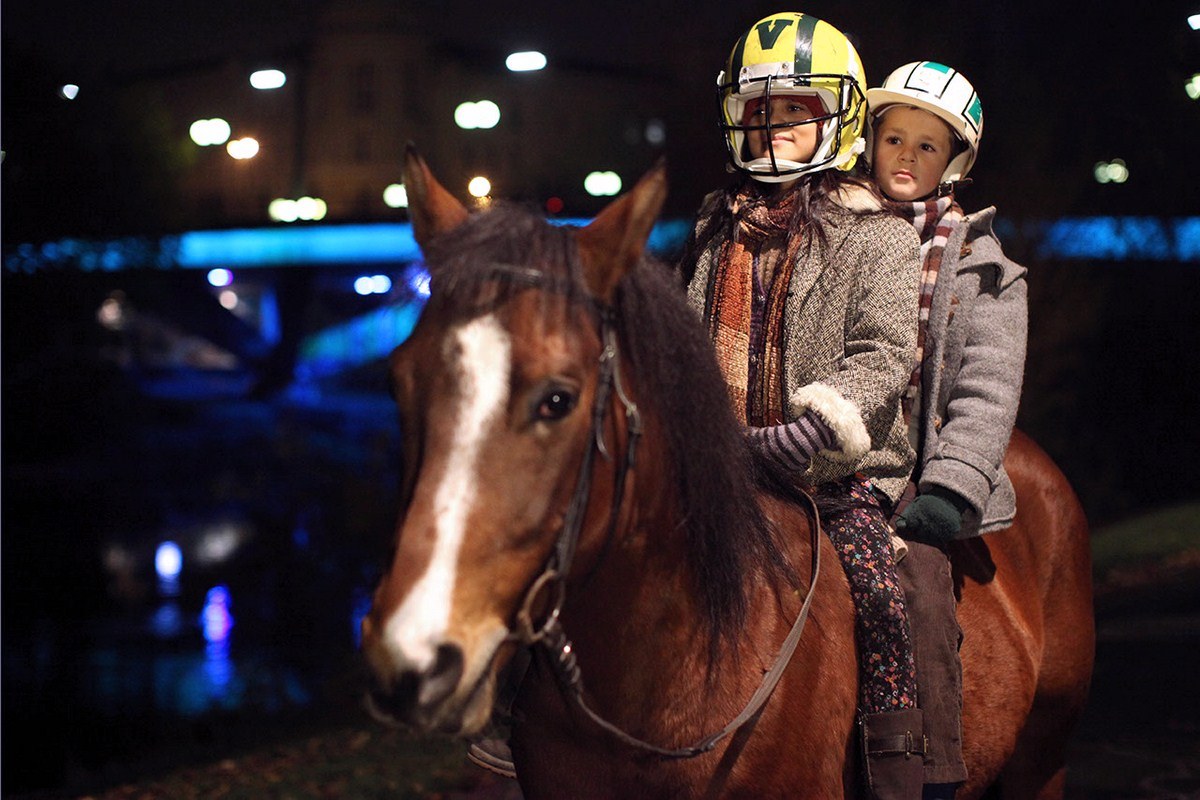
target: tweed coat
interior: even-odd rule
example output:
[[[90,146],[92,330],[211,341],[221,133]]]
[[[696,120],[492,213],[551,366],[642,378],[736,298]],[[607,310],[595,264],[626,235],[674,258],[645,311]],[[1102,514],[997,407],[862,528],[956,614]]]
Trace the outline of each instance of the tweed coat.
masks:
[[[918,439],[919,464],[913,478],[922,492],[937,485],[954,491],[970,503],[959,535],[961,539],[1008,526],[1016,511],[1014,488],[1002,465],[1016,417],[1023,379],[1027,334],[1027,302],[1026,269],[1006,258],[993,231],[994,206],[966,216],[949,236],[932,298],[922,373]]]
[[[916,460],[901,410],[900,398],[910,376],[915,349],[920,265],[918,237],[911,224],[885,211],[871,192],[851,186],[825,214],[827,242],[812,237],[797,255],[784,308],[783,388],[789,422],[812,410],[832,428],[839,442],[836,450],[817,453],[803,477],[814,486],[860,472],[894,502],[903,493]],[[698,255],[687,288],[689,303],[708,320],[715,266],[727,234],[717,234]],[[717,191],[704,199],[693,236],[724,219],[725,192]]]

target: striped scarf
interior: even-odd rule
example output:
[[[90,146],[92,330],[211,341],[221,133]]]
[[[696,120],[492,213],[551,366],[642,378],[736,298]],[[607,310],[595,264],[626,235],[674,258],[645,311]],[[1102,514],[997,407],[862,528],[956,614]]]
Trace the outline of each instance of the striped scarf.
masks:
[[[727,207],[733,222],[731,233],[722,245],[709,291],[709,327],[718,358],[737,417],[754,427],[784,423],[784,409],[782,379],[783,319],[788,285],[803,236],[790,234],[796,193],[786,191],[781,197],[759,195],[756,189],[744,189],[729,198]]]
[[[921,372],[925,349],[925,343],[934,291],[948,238],[963,217],[962,208],[955,202],[954,195],[950,194],[921,201],[897,204],[897,211],[912,222],[920,236],[922,265],[919,294],[918,332],[915,364],[904,394],[902,405],[906,423],[917,410],[921,380]]]

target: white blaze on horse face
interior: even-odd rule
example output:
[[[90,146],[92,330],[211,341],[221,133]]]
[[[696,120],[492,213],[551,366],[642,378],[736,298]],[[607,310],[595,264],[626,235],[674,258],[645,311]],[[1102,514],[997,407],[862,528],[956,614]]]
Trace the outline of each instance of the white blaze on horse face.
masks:
[[[401,666],[422,670],[433,665],[437,647],[445,638],[457,576],[456,568],[467,516],[473,504],[478,479],[477,460],[483,439],[494,418],[505,413],[509,392],[511,344],[508,333],[494,315],[486,315],[449,332],[442,352],[450,372],[458,378],[453,432],[445,468],[435,491],[435,545],[426,572],[413,586],[405,600],[386,623],[384,641],[394,660]]]

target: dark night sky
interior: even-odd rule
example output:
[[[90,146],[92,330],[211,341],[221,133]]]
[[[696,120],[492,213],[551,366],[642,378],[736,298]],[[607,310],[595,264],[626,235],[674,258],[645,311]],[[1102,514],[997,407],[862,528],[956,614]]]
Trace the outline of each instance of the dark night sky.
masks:
[[[1053,193],[1048,213],[1120,212],[1179,215],[1200,213],[1200,194],[1194,178],[1200,174],[1200,103],[1186,98],[1183,81],[1200,69],[1200,33],[1187,29],[1187,15],[1200,11],[1197,0],[1158,0],[1105,13],[1103,4],[1030,0],[1002,3],[952,1],[939,3],[817,0],[795,7],[832,22],[856,40],[873,86],[901,63],[925,58],[947,62],[970,76],[983,99],[986,123],[975,191],[1004,206]],[[695,97],[706,126],[712,114],[711,86],[731,43],[752,21],[788,6],[773,2],[730,3],[725,0],[597,2],[422,0],[399,4],[419,28],[464,53],[499,59],[512,49],[539,48],[555,63],[628,69],[663,75],[680,96]],[[2,6],[5,43],[20,42],[69,74],[127,73],[225,55],[249,56],[304,40],[322,0],[177,0],[145,3],[132,0],[10,0]],[[1123,157],[1130,165],[1131,181],[1119,190],[1098,194],[1089,172],[1095,160]],[[694,151],[703,160],[722,158],[716,135]],[[673,140],[669,154],[674,162],[691,158],[688,144]]]

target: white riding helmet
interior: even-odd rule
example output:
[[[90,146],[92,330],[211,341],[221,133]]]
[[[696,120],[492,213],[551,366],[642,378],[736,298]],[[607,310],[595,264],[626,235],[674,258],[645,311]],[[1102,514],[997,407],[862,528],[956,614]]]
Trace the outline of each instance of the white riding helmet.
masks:
[[[940,184],[951,183],[965,179],[976,159],[983,128],[983,116],[981,102],[971,83],[958,71],[937,62],[922,61],[907,64],[893,71],[881,87],[867,90],[866,95],[873,129],[881,115],[889,108],[898,105],[915,107],[933,114],[946,122],[957,137],[966,145],[966,149],[951,159],[941,178]],[[869,161],[873,154],[873,130],[868,133],[866,156]]]

